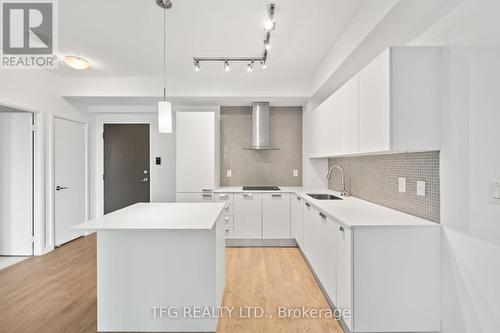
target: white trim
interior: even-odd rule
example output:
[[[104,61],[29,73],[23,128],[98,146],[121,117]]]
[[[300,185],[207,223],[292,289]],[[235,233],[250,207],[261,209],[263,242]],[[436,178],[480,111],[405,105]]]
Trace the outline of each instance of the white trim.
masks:
[[[33,182],[33,218],[32,222],[33,242],[33,255],[41,255],[46,253],[44,243],[44,237],[46,229],[45,208],[44,191],[45,179],[44,175],[45,171],[44,166],[44,159],[45,153],[44,146],[45,122],[43,110],[38,110],[21,105],[0,101],[0,106],[14,112],[28,112],[33,114],[35,126],[35,130],[33,134],[34,142],[32,149],[33,149],[33,173],[34,177]]]
[[[131,114],[106,114],[96,115],[95,138],[96,151],[95,152],[95,211],[95,217],[104,216],[104,183],[103,179],[104,167],[104,146],[103,142],[104,124],[148,124],[150,128],[150,142],[149,146],[150,152],[150,157],[154,154],[151,150],[151,131],[155,129],[152,127],[157,125],[156,118],[156,113]],[[152,188],[150,184],[150,197]],[[150,171],[151,169],[151,157],[150,159]]]

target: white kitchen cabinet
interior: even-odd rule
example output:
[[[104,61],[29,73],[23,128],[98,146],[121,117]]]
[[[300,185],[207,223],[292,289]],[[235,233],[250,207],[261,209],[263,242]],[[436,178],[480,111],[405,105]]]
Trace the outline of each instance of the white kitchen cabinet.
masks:
[[[332,94],[329,98],[322,103],[310,113],[309,130],[310,135],[309,150],[312,157],[320,157],[337,155],[341,153],[341,148],[340,144],[341,136],[341,124],[339,120],[341,115],[340,99],[338,94]]]
[[[213,193],[209,192],[202,192],[200,193],[176,193],[176,201],[179,202],[195,202],[193,203],[200,202],[213,202],[214,200]]]
[[[441,70],[441,47],[391,47],[383,52],[315,109],[311,112],[308,131],[310,144],[309,149],[311,158],[319,158],[361,154],[440,150]]]
[[[338,90],[340,102],[340,154],[342,155],[357,154],[360,150],[360,120],[359,105],[360,97],[359,99],[360,89],[359,76],[357,75],[352,78]]]
[[[176,192],[181,193],[199,193],[213,190],[219,183],[219,125],[219,114],[216,112],[176,112]]]
[[[302,198],[296,194],[292,194],[291,197],[291,238],[296,240],[299,246],[303,248],[303,237],[304,227],[303,223],[304,215],[304,206]]]
[[[337,225],[336,236],[336,245],[337,249],[336,258],[336,295],[331,299],[338,309],[350,309],[352,313],[353,306],[352,301],[352,242],[351,229],[347,228],[343,226]],[[352,332],[352,315],[344,318],[345,323]]]
[[[258,239],[262,238],[262,193],[234,193],[234,203],[233,238],[238,239]]]
[[[388,49],[376,58],[359,73],[360,88],[359,93],[359,152],[376,152],[385,151],[390,149],[390,85],[390,49]]]
[[[224,219],[225,235],[226,239],[232,239],[234,236],[233,227],[234,229],[234,217],[233,213],[234,199],[233,193],[214,193],[214,202],[221,202],[225,203],[223,214],[224,214]]]
[[[330,299],[335,300],[336,298],[337,282],[337,232],[339,224],[321,211],[315,210],[314,221],[315,227],[314,232],[315,246],[313,256],[316,260],[315,271]]]
[[[315,253],[316,253],[315,249],[316,244],[315,243],[314,219],[315,209],[309,202],[304,201],[303,224],[303,246],[301,248],[309,262],[312,267],[316,267]]]
[[[262,193],[262,221],[263,231],[262,236],[266,239],[290,239],[291,235],[290,202],[290,193]]]

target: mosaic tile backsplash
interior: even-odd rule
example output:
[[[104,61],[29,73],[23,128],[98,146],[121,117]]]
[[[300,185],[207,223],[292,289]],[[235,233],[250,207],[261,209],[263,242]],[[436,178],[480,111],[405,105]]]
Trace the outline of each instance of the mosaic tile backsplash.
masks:
[[[378,204],[419,217],[438,223],[440,222],[440,190],[439,167],[440,163],[438,151],[427,152],[348,157],[334,158],[329,159],[329,166],[338,165],[344,168],[346,176],[346,188],[352,196]],[[335,169],[328,185],[331,190],[340,190],[340,175]],[[426,181],[426,197],[417,196],[417,181]],[[399,193],[398,188],[398,177],[406,177],[406,193]]]

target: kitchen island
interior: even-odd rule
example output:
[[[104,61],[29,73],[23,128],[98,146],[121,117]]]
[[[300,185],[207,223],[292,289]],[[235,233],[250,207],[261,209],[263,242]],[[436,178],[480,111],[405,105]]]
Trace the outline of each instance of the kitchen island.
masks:
[[[217,310],[221,305],[224,289],[224,236],[223,203],[138,203],[98,218],[79,224],[74,229],[97,230],[97,331],[110,331],[215,332],[217,324]]]

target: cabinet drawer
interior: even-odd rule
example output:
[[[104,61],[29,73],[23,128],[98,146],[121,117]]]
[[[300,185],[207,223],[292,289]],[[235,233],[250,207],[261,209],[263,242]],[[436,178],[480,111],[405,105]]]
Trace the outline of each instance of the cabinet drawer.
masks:
[[[176,201],[179,202],[213,202],[213,193],[206,192],[204,193],[201,192],[197,193],[178,193],[180,192],[176,193]]]
[[[231,227],[225,227],[225,238],[228,239],[232,239],[233,237],[233,228]]]
[[[232,215],[233,215],[233,204],[231,203],[226,203],[224,207],[223,214],[227,215],[225,216]]]
[[[229,228],[233,228],[233,216],[225,216],[224,219],[224,223],[226,228],[231,227]]]
[[[233,204],[233,193],[216,193],[214,194],[215,202],[226,202],[232,204]]]

